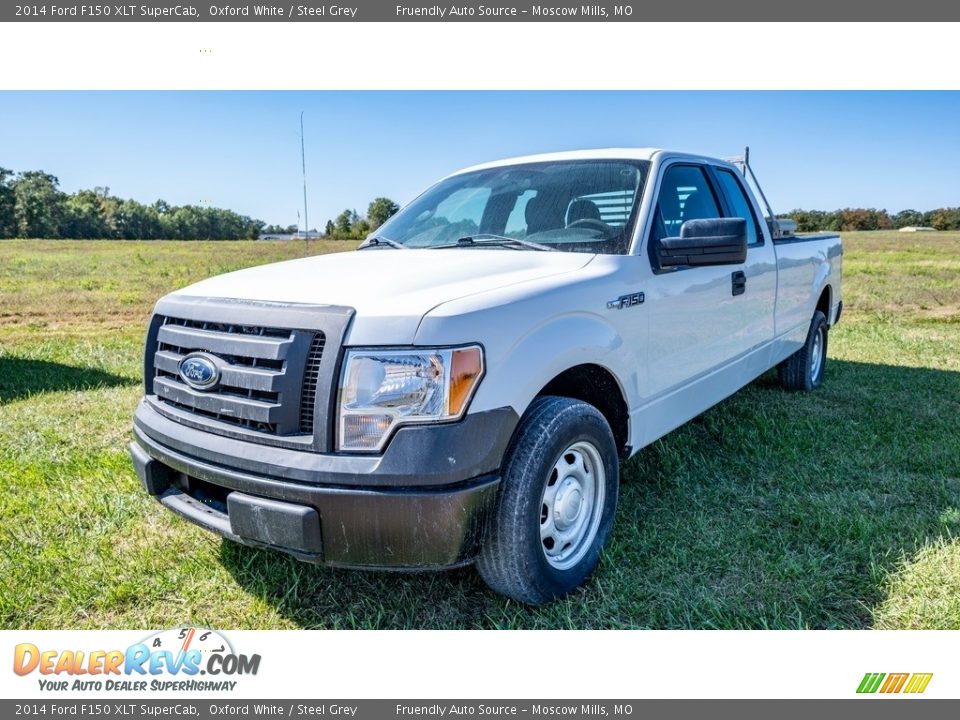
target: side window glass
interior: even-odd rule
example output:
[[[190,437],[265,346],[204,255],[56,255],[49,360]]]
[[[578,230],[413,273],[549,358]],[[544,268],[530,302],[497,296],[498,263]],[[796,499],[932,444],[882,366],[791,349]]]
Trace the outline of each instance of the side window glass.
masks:
[[[653,235],[654,240],[679,236],[681,227],[685,221],[693,219],[708,219],[722,216],[702,167],[689,165],[674,165],[667,170],[662,181],[657,206]]]
[[[731,171],[725,169],[717,168],[717,176],[725,194],[733,208],[733,217],[743,217],[747,223],[747,230],[748,244],[754,246],[762,244],[763,239],[756,222],[756,218],[751,205],[747,198],[739,181]]]

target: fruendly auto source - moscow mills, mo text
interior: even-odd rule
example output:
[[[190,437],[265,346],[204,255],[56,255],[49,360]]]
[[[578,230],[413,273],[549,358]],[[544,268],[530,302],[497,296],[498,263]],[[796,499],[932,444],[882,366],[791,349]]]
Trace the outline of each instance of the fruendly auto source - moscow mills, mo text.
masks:
[[[361,7],[336,4],[274,4],[236,3],[200,5],[182,4],[164,6],[144,4],[119,4],[41,3],[37,4],[17,4],[14,9],[14,16],[26,20],[69,19],[104,20],[170,20],[174,21],[248,19],[253,20],[362,20]],[[635,12],[632,5],[510,5],[471,4],[417,5],[396,4],[392,9],[393,18],[404,20],[516,19],[521,20],[575,18],[594,20],[630,18]]]
[[[582,5],[554,6],[533,4],[527,7],[484,5],[473,6],[469,5],[452,5],[412,6],[397,4],[396,9],[397,18],[423,18],[442,19],[449,17],[493,18],[498,17],[527,19],[557,17],[577,17],[588,18],[627,17],[633,14],[633,7],[629,5]]]

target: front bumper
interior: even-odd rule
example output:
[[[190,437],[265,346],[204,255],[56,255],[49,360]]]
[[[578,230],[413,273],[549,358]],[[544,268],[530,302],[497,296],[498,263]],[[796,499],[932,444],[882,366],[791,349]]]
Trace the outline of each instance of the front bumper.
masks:
[[[475,555],[498,488],[500,463],[518,418],[510,408],[469,415],[457,424],[401,428],[382,456],[329,455],[256,445],[195,430],[169,420],[143,401],[137,411],[130,452],[136,471],[147,491],[174,512],[207,529],[237,542],[283,551],[310,562],[333,565],[400,569],[450,567],[469,563]]]

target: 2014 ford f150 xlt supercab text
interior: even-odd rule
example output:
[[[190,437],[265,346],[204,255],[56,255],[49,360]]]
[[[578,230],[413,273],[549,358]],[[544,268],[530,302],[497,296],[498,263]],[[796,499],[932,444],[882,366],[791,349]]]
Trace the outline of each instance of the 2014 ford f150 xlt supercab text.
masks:
[[[580,586],[594,569],[611,532],[618,495],[619,462],[719,402],[774,366],[785,388],[811,391],[823,381],[829,328],[839,320],[842,248],[838,235],[798,236],[770,211],[746,158],[729,162],[660,150],[620,149],[560,153],[495,162],[463,170],[442,180],[405,207],[352,252],[301,259],[225,274],[169,294],[157,303],[145,342],[145,396],[136,410],[132,458],[146,490],[179,515],[235,541],[285,551],[309,562],[410,570],[475,564],[491,588],[524,602],[545,602]]]

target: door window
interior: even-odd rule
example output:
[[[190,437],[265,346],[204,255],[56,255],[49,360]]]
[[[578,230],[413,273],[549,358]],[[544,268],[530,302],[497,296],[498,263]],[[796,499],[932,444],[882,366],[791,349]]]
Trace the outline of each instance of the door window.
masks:
[[[656,213],[652,239],[656,241],[666,237],[679,237],[682,224],[688,220],[718,218],[722,215],[703,168],[699,166],[689,165],[673,165],[665,173],[661,184]]]
[[[764,236],[760,233],[752,207],[745,194],[740,183],[733,172],[725,169],[717,168],[717,176],[724,192],[732,208],[733,216],[746,219],[748,245],[753,246],[762,245]]]

